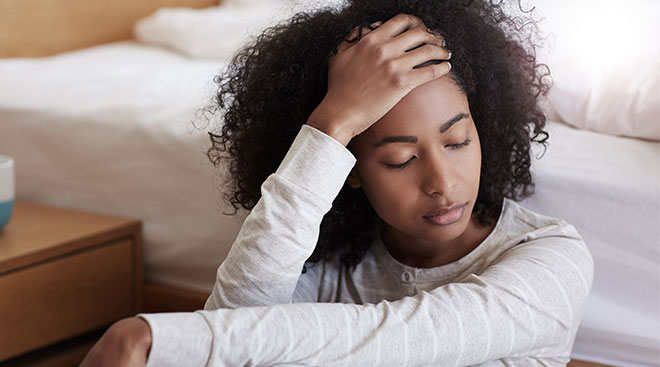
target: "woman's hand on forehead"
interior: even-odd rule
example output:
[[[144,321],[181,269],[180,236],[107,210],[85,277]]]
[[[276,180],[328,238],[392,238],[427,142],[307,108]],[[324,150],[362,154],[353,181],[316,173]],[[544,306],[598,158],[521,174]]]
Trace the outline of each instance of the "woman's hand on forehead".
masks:
[[[328,90],[324,99],[309,117],[307,124],[323,131],[345,145],[355,136],[366,130],[383,116],[413,89],[420,85],[447,74],[452,66],[447,62],[426,64],[430,61],[447,61],[452,54],[444,48],[445,42],[443,38],[429,30],[419,18],[409,14],[399,14],[384,23],[380,21],[362,29],[362,37],[357,41],[361,29],[356,26],[337,47],[337,53],[328,60]]]
[[[371,37],[376,37],[381,41],[385,41],[389,38],[395,37],[412,28],[423,28],[441,40],[439,45],[444,46],[445,44],[444,38],[438,34],[427,28],[421,19],[413,15],[404,14],[402,13],[392,18],[383,25],[383,21],[378,21],[370,25],[371,28],[365,27],[362,28],[362,38],[376,29],[378,29],[378,32],[374,32]],[[355,27],[338,47],[338,52],[351,47],[358,36],[360,27]]]

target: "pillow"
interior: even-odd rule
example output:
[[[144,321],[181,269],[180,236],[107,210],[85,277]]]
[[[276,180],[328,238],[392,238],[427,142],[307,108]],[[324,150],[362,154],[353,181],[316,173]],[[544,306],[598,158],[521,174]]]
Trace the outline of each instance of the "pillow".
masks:
[[[660,42],[654,39],[660,32],[660,2],[647,0],[614,1],[582,0],[578,2],[566,0],[538,0],[532,3],[536,8],[533,14],[541,19],[540,27],[542,32],[548,36],[546,48],[540,51],[538,59],[550,67],[553,83],[548,96],[549,102],[561,121],[579,128],[610,134],[659,141],[660,137]]]
[[[250,36],[256,36],[266,28],[290,17],[298,11],[311,9],[315,7],[340,4],[340,1],[280,0],[225,0],[222,5],[203,9],[181,8],[161,8],[151,15],[138,21],[134,27],[134,34],[136,38],[140,42],[164,46],[191,57],[222,59],[229,59],[240,46],[247,41]]]
[[[570,65],[563,65],[556,63],[552,70],[555,83],[549,94],[549,100],[557,114],[564,122],[579,128],[615,135],[660,141],[660,63],[657,59],[652,62],[638,62],[628,67],[606,73],[591,75],[570,68]]]
[[[251,32],[258,32],[267,26],[269,15],[269,7],[238,7],[221,6],[202,9],[182,8],[161,8],[151,15],[138,21],[134,28],[134,33],[137,40],[144,43],[156,44],[167,47],[191,57],[223,59],[231,58],[236,49],[243,43]]]

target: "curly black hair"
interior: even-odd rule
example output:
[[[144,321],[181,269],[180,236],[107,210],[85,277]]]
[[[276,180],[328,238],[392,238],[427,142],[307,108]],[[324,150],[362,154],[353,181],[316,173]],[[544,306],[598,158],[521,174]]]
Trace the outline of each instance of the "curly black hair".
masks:
[[[537,26],[529,10],[514,16],[505,11],[503,4],[482,0],[350,0],[342,8],[323,8],[297,14],[280,24],[270,27],[237,52],[226,69],[215,78],[219,91],[209,111],[221,115],[214,132],[209,133],[212,145],[206,154],[216,167],[227,161],[230,177],[226,184],[225,199],[237,212],[241,207],[250,211],[261,197],[260,187],[267,177],[276,171],[301,127],[327,93],[328,61],[344,38],[356,26],[366,27],[377,21],[385,21],[400,13],[415,15],[431,30],[442,35],[452,53],[452,77],[465,93],[480,138],[482,153],[480,185],[474,209],[481,225],[489,225],[500,214],[504,197],[519,200],[532,194],[534,187],[530,170],[530,146],[533,141],[545,145],[549,135],[543,130],[546,119],[538,103],[547,92],[550,84],[548,67],[536,61]],[[372,241],[378,218],[361,189],[353,189],[345,184],[322,221],[317,245],[308,263],[337,258],[349,269],[362,260]]]

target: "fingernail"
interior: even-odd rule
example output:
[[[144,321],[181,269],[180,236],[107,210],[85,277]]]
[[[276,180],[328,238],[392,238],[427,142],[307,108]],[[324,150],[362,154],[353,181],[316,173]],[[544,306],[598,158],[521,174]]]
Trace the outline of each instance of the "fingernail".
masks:
[[[442,41],[442,46],[446,45],[445,44],[445,40],[443,36],[441,34],[434,30],[429,28],[427,28],[427,31],[432,34],[438,38],[440,38]]]
[[[450,71],[452,68],[452,66],[450,62],[447,62],[449,69]]]
[[[448,58],[451,58],[452,56],[452,52],[448,50]]]

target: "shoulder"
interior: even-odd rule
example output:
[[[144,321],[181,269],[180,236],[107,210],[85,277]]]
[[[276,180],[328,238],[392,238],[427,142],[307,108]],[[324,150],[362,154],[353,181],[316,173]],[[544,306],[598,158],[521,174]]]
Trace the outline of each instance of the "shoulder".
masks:
[[[573,273],[585,287],[588,291],[592,286],[594,267],[593,259],[586,243],[575,227],[564,220],[554,217],[541,214],[533,211],[512,200],[505,199],[505,203],[508,244],[504,250],[500,259],[509,258],[518,258],[533,262],[555,273],[563,272]]]
[[[538,213],[527,208],[519,203],[509,199],[504,199],[504,207],[507,217],[507,230],[511,236],[517,236],[522,241],[527,241],[547,237],[561,237],[570,238],[579,241],[584,245],[583,239],[574,226],[562,219]]]
[[[496,259],[479,276],[484,283],[492,285],[528,305],[528,311],[537,313],[538,317],[550,317],[546,324],[554,330],[547,343],[562,343],[561,348],[567,347],[569,352],[593,283],[594,263],[587,246],[575,227],[563,220],[534,212],[511,200],[506,200],[503,212],[501,233],[505,236],[499,244],[501,248]]]

